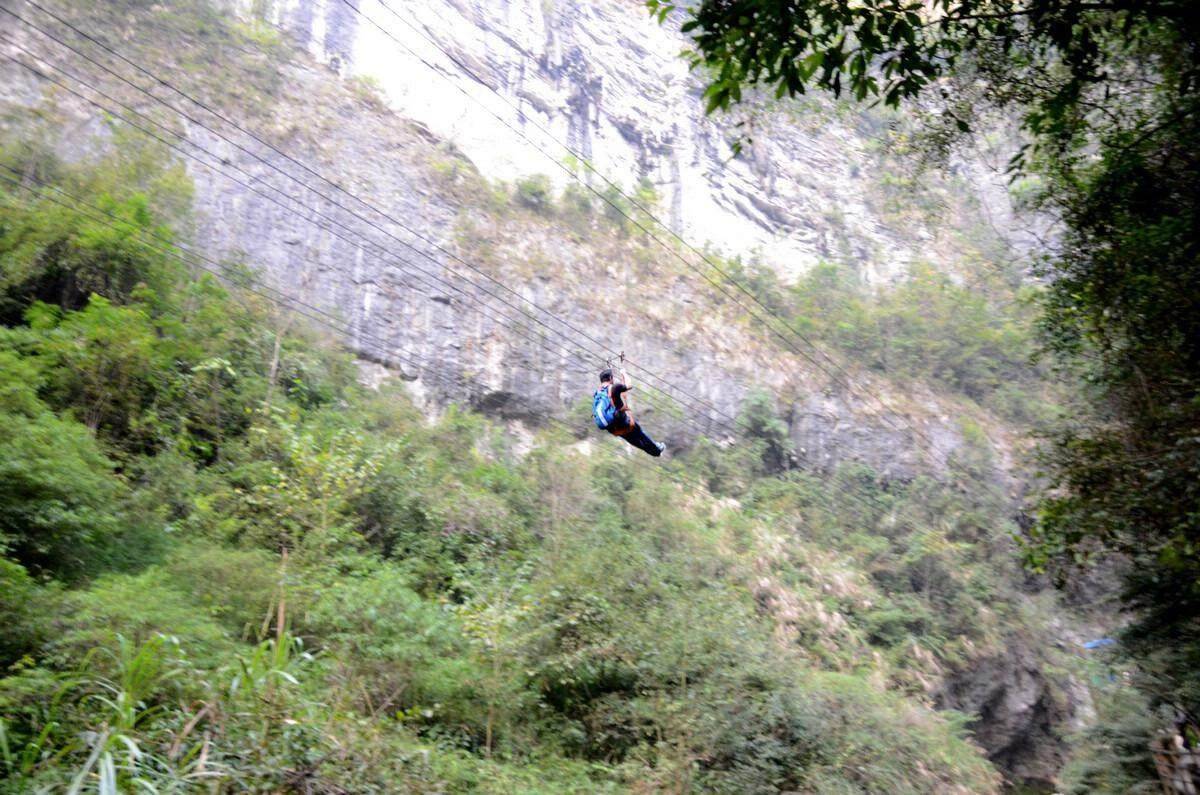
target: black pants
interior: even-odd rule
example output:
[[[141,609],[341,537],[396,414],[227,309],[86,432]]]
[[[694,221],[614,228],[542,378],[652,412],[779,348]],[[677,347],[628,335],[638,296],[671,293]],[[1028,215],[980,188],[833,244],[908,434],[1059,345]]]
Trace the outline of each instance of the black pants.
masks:
[[[646,434],[638,423],[634,422],[631,430],[621,435],[628,443],[642,450],[652,456],[657,457],[661,455],[661,451],[653,439]],[[623,430],[629,421],[628,415],[621,413],[610,428],[610,432]]]

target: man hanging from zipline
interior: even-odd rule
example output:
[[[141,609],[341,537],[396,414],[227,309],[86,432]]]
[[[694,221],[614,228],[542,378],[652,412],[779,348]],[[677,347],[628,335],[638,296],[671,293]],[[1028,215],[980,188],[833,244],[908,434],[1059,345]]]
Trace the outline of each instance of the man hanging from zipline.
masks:
[[[633,417],[627,394],[633,388],[625,371],[621,368],[622,382],[614,383],[613,371],[610,366],[599,373],[601,387],[595,392],[593,402],[593,418],[599,428],[624,439],[630,444],[655,457],[660,457],[666,446],[656,442],[647,435]],[[620,357],[623,364],[624,355]]]

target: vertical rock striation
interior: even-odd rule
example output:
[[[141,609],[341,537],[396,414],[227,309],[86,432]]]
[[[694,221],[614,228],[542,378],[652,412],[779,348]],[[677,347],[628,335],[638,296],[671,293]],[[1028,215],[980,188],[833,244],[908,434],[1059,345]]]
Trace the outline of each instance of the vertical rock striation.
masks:
[[[357,14],[342,0],[278,0],[270,11],[275,21],[294,33],[314,54],[338,70],[377,79],[392,107],[457,146],[489,177],[507,179],[538,173],[549,174],[560,186],[570,179],[560,166],[568,163],[596,187],[605,188],[604,180],[573,162],[581,157],[624,190],[645,182],[662,196],[663,220],[688,239],[733,254],[754,254],[791,276],[822,260],[843,260],[855,266],[868,282],[885,283],[901,277],[910,263],[922,259],[952,270],[958,251],[940,239],[937,224],[894,221],[881,214],[868,198],[878,189],[870,152],[887,132],[884,120],[825,101],[761,106],[735,121],[705,115],[700,82],[679,56],[686,42],[674,27],[652,21],[640,0],[419,0],[356,0]],[[1001,235],[1017,236],[1001,178],[983,168],[972,168],[971,180],[958,187],[994,215]],[[749,136],[744,156],[733,160],[732,141]]]

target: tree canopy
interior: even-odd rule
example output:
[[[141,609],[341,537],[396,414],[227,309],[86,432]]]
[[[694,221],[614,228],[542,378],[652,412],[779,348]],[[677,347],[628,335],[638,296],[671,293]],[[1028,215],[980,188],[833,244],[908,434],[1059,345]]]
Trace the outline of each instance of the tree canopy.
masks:
[[[743,99],[743,89],[753,86],[771,87],[776,97],[800,95],[815,87],[839,95],[845,90],[858,99],[878,98],[893,106],[934,89],[949,97],[944,81],[964,67],[987,70],[993,78],[987,87],[993,98],[1035,100],[1038,106],[1029,121],[1040,130],[1047,122],[1062,121],[1078,109],[1095,107],[1091,88],[1101,86],[1106,98],[1137,82],[1113,61],[1117,57],[1150,58],[1162,72],[1175,72],[1180,89],[1189,90],[1197,72],[1195,45],[1199,29],[1188,2],[1177,0],[1146,2],[1100,2],[1081,0],[935,0],[931,3],[896,0],[848,3],[837,0],[708,0],[689,8],[682,28],[693,40],[692,65],[706,68],[708,110],[726,109]],[[679,5],[668,0],[647,0],[648,7],[663,22]],[[965,118],[955,121],[966,129]]]

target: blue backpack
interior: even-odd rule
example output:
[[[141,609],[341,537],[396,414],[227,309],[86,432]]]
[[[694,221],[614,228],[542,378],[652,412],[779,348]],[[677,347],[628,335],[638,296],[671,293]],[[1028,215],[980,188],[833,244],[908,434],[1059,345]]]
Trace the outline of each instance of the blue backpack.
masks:
[[[598,428],[603,430],[608,428],[613,421],[617,413],[607,389],[601,388],[595,392],[593,400],[593,418]]]

